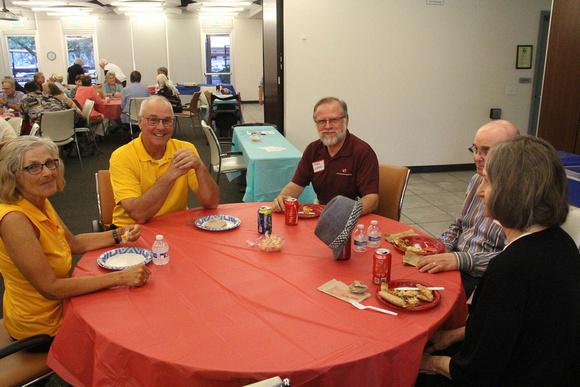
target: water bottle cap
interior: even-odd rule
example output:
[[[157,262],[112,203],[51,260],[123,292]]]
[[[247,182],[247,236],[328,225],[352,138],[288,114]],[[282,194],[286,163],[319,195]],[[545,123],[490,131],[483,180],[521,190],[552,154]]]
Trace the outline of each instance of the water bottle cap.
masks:
[[[363,229],[364,227],[364,225],[362,224],[360,224],[356,227],[359,229]]]
[[[156,238],[156,240],[163,240],[163,235],[157,235]]]
[[[377,225],[378,223],[378,221],[376,220],[372,220],[371,223],[373,225]]]

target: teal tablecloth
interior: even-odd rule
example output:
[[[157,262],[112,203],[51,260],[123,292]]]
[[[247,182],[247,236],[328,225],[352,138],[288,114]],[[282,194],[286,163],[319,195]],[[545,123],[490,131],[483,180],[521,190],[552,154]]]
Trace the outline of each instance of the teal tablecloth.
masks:
[[[243,199],[244,202],[272,202],[291,180],[303,154],[273,127],[267,126],[259,126],[253,127],[245,126],[235,128],[233,135],[234,146],[232,150],[242,151],[244,156],[247,167],[246,179],[247,183],[246,192]],[[316,196],[313,187],[308,185],[298,200],[302,203],[313,203]],[[252,141],[249,132],[258,131],[269,133],[262,136],[259,142]],[[284,150],[269,152],[261,148],[270,146],[286,148]]]

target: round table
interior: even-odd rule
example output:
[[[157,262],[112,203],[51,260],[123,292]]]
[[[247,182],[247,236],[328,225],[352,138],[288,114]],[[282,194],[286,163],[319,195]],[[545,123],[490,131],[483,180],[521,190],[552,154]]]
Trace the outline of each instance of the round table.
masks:
[[[113,98],[108,102],[106,102],[105,107],[105,111],[103,114],[105,118],[112,120],[120,119],[122,113],[121,100],[120,98]]]
[[[164,266],[149,265],[152,273],[145,286],[138,288],[117,288],[74,298],[66,302],[64,321],[49,354],[48,365],[74,386],[107,385],[139,386],[152,385],[240,386],[275,376],[291,379],[293,386],[388,386],[411,386],[415,381],[423,349],[429,336],[441,326],[454,327],[463,325],[466,317],[465,297],[458,272],[427,274],[402,264],[402,254],[392,248],[390,243],[382,241],[382,246],[392,250],[392,279],[408,278],[444,288],[439,306],[420,312],[399,312],[398,317],[357,308],[316,289],[333,278],[348,284],[358,279],[369,285],[371,296],[363,304],[390,308],[376,299],[376,287],[371,283],[372,248],[363,253],[353,252],[349,261],[335,261],[329,248],[313,234],[318,219],[301,219],[296,226],[284,225],[284,214],[273,214],[273,232],[285,236],[286,242],[281,252],[266,253],[246,243],[257,239],[257,210],[261,203],[224,204],[213,210],[191,209],[156,217],[142,227],[142,236],[135,245],[150,248],[157,234],[163,234],[170,247],[170,262]],[[211,214],[233,215],[241,220],[241,226],[227,231],[206,231],[195,226],[195,220]],[[74,271],[74,277],[108,273],[95,261],[107,248],[84,254]],[[371,220],[377,220],[383,232],[395,233],[410,229],[406,225],[373,214],[362,217],[359,222],[368,226]]]

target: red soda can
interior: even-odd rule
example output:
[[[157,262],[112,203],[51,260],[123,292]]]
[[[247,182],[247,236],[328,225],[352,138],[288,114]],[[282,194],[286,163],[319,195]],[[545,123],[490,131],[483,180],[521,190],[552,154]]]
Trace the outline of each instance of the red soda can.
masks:
[[[293,198],[288,198],[284,200],[285,206],[285,223],[288,225],[297,225],[298,221],[298,203],[297,199]]]
[[[373,257],[373,284],[379,285],[383,282],[390,282],[391,278],[391,254],[390,250],[384,248],[380,248],[375,250]]]
[[[258,210],[258,232],[261,234],[265,234],[267,231],[270,235],[272,232],[272,208],[269,206],[261,206]]]
[[[343,247],[340,254],[336,259],[338,261],[345,261],[350,259],[351,253],[351,244],[352,246],[351,239],[350,235],[347,241]]]

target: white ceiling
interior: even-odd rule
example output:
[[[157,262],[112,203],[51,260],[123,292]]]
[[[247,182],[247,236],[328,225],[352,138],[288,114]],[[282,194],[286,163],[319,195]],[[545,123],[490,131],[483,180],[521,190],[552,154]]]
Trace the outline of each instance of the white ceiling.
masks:
[[[199,0],[195,1],[191,0],[4,0],[6,4],[6,8],[13,13],[26,16],[32,12],[40,16],[46,16],[50,13],[62,12],[73,7],[75,7],[83,11],[76,14],[88,14],[93,16],[118,15],[125,15],[126,11],[122,11],[117,3],[123,2],[125,7],[136,6],[141,10],[152,3],[156,3],[161,6],[162,10],[156,12],[156,14],[163,13],[170,15],[199,15],[202,8],[210,8],[205,6],[208,3],[229,3],[226,5],[221,5],[218,7],[211,7],[226,11],[229,7],[242,8],[235,17],[240,18],[262,18],[262,13],[261,0]],[[39,3],[45,3],[58,2],[67,4],[57,5],[38,4]],[[48,10],[41,10],[33,11],[34,8],[45,8]],[[246,3],[242,5],[236,5],[237,2]],[[12,4],[16,1],[19,4]],[[25,2],[30,4],[21,4]]]

